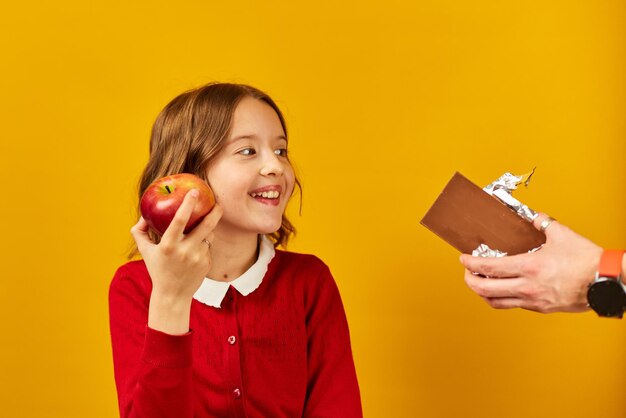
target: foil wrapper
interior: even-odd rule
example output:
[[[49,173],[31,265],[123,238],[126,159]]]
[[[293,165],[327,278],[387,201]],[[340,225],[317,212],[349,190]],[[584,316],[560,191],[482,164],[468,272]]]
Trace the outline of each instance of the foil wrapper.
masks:
[[[505,173],[499,178],[487,186],[483,188],[484,191],[495,197],[525,219],[531,222],[539,215],[536,212],[516,199],[512,195],[512,191],[516,189],[518,185],[523,183],[527,187],[535,170],[534,167],[531,172],[517,176],[510,173]]]
[[[474,251],[473,249],[472,255],[476,257],[503,257],[507,255],[507,253],[495,249],[491,249],[488,245],[484,244],[480,244]]]
[[[531,223],[538,215],[536,212],[512,196],[512,192],[521,184],[528,185],[533,174],[534,174],[535,168],[530,172],[517,176],[510,173],[505,173],[496,180],[487,186],[483,188],[485,192],[495,197],[522,217]],[[472,253],[473,256],[482,257],[505,257],[507,253],[495,249],[491,249],[487,244],[480,244]],[[540,247],[529,250],[529,253],[537,251]]]

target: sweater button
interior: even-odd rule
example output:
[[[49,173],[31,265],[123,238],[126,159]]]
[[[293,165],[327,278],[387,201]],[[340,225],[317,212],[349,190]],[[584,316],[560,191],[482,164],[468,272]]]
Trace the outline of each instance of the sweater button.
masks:
[[[233,395],[235,399],[239,399],[241,396],[241,390],[239,388],[235,388],[233,391]]]
[[[236,337],[234,336],[229,336],[227,340],[229,344],[234,345],[236,342]]]

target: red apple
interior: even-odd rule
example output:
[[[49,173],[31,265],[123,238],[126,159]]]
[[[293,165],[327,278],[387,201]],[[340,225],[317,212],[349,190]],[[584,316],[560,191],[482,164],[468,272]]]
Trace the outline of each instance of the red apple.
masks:
[[[195,189],[199,191],[198,201],[185,228],[184,233],[191,231],[214,207],[215,199],[213,192],[206,182],[193,174],[181,173],[160,178],[156,180],[147,187],[142,196],[140,204],[141,214],[151,228],[162,235],[170,224],[176,212],[182,203],[185,196],[190,190]]]

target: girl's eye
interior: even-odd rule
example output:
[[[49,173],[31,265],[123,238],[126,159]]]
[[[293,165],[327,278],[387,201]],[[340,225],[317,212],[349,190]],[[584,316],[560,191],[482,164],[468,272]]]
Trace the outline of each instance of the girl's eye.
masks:
[[[287,149],[285,148],[281,148],[283,149],[278,149],[274,151],[276,155],[284,157],[288,156],[287,155]]]
[[[246,156],[254,155],[257,152],[252,148],[246,148],[239,151],[237,152],[240,154]]]

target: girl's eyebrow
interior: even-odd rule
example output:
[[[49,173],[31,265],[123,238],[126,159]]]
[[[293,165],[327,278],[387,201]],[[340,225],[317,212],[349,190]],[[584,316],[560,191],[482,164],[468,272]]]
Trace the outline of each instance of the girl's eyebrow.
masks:
[[[245,135],[240,135],[235,137],[229,138],[228,142],[234,142],[239,141],[245,139],[254,139],[255,137],[254,135],[250,134],[243,134]]]
[[[232,143],[247,139],[258,139],[258,136],[254,134],[243,134],[228,139],[227,142]],[[288,142],[288,141],[287,137],[283,134],[281,134],[277,136],[274,138],[277,140],[283,140]]]

